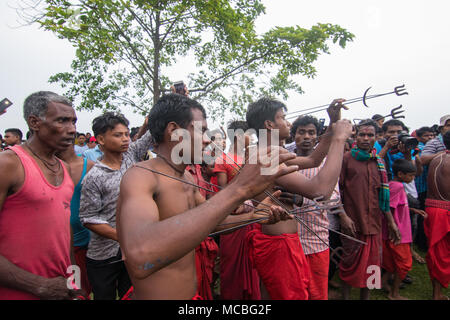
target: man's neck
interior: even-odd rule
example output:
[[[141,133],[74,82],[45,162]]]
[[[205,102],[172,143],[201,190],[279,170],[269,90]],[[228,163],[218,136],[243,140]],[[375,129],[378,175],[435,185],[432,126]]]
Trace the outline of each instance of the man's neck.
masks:
[[[121,152],[111,152],[107,150],[105,150],[103,157],[104,158],[100,161],[103,162],[103,163],[108,165],[111,167],[120,167],[122,163],[123,157],[123,153]]]
[[[44,143],[35,135],[34,135],[29,139],[27,140],[25,145],[29,147],[30,149],[40,157],[49,160],[54,159],[55,157],[56,150]]]
[[[158,155],[160,155],[164,160],[165,158],[165,162],[168,162],[167,165],[170,166],[177,171],[182,172],[184,172],[188,164],[183,163],[177,164],[174,163],[171,158],[172,152],[173,147],[168,146],[168,145],[163,143],[154,149],[154,152]],[[194,165],[192,162],[192,167],[194,167]]]
[[[310,149],[300,149],[297,145],[296,150],[296,152],[297,156],[302,156],[306,157],[312,154],[313,150],[312,148]]]

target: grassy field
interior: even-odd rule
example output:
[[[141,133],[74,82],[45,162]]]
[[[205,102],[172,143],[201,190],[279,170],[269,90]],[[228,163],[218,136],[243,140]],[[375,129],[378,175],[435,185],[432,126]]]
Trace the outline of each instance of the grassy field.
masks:
[[[413,279],[413,283],[408,285],[403,289],[400,290],[400,294],[405,297],[412,300],[431,300],[432,294],[432,287],[428,271],[426,264],[420,264],[413,260],[413,266],[409,274]],[[388,300],[387,295],[383,290],[375,290],[370,290],[371,300]],[[330,289],[330,300],[333,299],[337,300],[342,298],[340,290]],[[351,299],[354,300],[359,300],[359,289],[352,288]],[[414,247],[416,251],[424,258],[425,258],[426,253],[421,251],[416,247]],[[443,290],[443,294],[449,296],[450,294],[450,288],[448,288]],[[332,279],[339,283],[341,282],[336,271],[336,276]]]

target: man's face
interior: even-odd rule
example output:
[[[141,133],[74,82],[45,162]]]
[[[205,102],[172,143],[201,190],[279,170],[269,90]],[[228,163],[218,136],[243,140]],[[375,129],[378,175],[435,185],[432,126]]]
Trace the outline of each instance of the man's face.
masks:
[[[395,126],[388,126],[387,130],[384,134],[384,138],[387,140],[392,136],[396,136],[400,134],[403,130],[402,126],[398,125],[393,125]]]
[[[80,135],[78,138],[78,142],[79,146],[84,146],[86,139],[87,138],[83,135]]]
[[[96,142],[94,141],[90,142],[87,143],[87,144],[90,150],[91,149],[92,149],[96,147]]]
[[[291,123],[287,120],[285,119],[286,115],[284,109],[279,109],[275,115],[275,122],[274,120],[275,125],[273,129],[278,129],[279,131],[279,137],[280,141],[289,138],[290,134]]]
[[[312,150],[315,145],[317,137],[317,132],[316,128],[314,124],[306,124],[308,125],[298,127],[295,133],[295,137],[294,138],[297,149],[305,151],[309,151]]]
[[[16,135],[10,132],[6,132],[8,133],[5,133],[4,140],[6,144],[6,145],[10,146],[14,146],[14,145],[22,143],[21,142],[19,136]]]
[[[62,151],[71,146],[75,138],[77,117],[73,108],[62,103],[50,102],[48,105],[47,111],[44,119],[39,118],[35,125],[34,134],[37,134],[38,138],[53,149],[57,151]]]
[[[361,149],[362,150],[369,152],[373,149],[374,144],[376,140],[376,131],[374,127],[372,126],[361,126],[356,136],[356,141],[357,147]]]
[[[441,133],[443,136],[446,132],[450,131],[450,119],[446,121],[444,126],[442,127],[441,128]]]
[[[434,138],[434,134],[431,132],[425,132],[422,136],[418,137],[417,136],[418,141],[423,143],[425,144],[430,140]]]
[[[211,143],[211,141],[206,133],[208,129],[206,119],[205,119],[201,110],[194,108],[191,109],[192,115],[192,120],[190,124],[185,128],[189,131],[191,139],[191,159],[192,163],[201,163],[203,159],[203,152],[207,146]],[[221,145],[218,146],[221,147]]]
[[[129,128],[125,125],[118,123],[112,130],[108,130],[103,134],[98,135],[98,141],[103,146],[103,150],[111,152],[119,153],[123,153],[127,151],[130,143]]]

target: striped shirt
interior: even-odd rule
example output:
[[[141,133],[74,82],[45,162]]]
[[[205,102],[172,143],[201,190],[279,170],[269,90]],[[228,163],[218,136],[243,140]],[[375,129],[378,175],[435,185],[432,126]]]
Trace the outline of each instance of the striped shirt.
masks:
[[[328,249],[329,239],[329,231],[325,228],[339,229],[338,217],[333,214],[328,214],[326,210],[320,210],[304,213],[300,213],[300,217],[308,227],[306,228],[302,223],[298,223],[298,232],[301,244],[303,248],[305,255],[322,252]],[[300,170],[300,172],[309,179],[311,179],[319,173],[325,162],[325,159],[319,167]],[[331,199],[340,199],[338,184],[337,183],[332,194]],[[303,206],[314,204],[312,200],[304,198]],[[307,229],[311,229],[314,233]]]
[[[425,146],[422,151],[422,155],[432,155],[446,150],[446,148],[443,142],[443,138],[441,134],[435,138],[427,142]]]

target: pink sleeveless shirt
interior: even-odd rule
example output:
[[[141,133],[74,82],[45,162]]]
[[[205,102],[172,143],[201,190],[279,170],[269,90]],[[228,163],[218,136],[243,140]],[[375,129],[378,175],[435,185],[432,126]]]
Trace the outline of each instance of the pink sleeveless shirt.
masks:
[[[71,265],[70,254],[70,203],[74,188],[73,183],[65,167],[61,162],[64,172],[64,178],[62,184],[56,187],[49,183],[33,157],[32,157],[19,146],[9,148],[16,153],[20,160],[24,169],[25,178],[23,186],[14,194],[6,198],[0,213],[0,254],[17,266],[31,273],[47,278],[61,276],[66,278],[71,275],[66,273],[67,267]],[[18,300],[39,298],[28,293],[3,287],[0,286],[0,300],[9,299]]]

